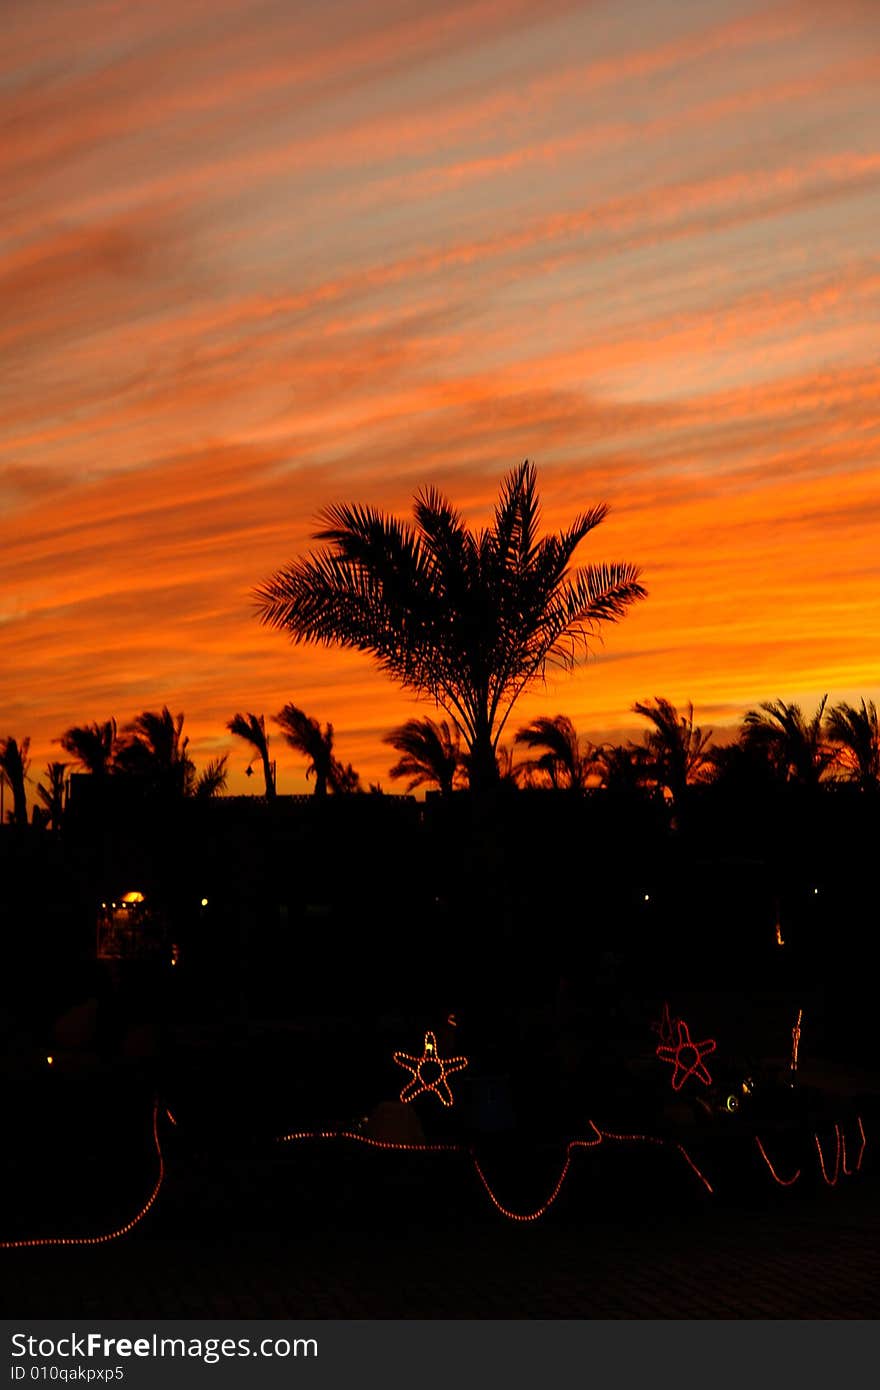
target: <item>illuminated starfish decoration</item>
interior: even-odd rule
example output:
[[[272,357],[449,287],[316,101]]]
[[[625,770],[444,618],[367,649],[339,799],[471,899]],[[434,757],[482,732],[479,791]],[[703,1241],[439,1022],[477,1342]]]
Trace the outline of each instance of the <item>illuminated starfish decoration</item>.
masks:
[[[677,1044],[665,1046],[661,1044],[656,1050],[657,1057],[674,1065],[672,1086],[675,1091],[679,1091],[690,1076],[694,1076],[706,1085],[713,1083],[710,1074],[703,1063],[703,1058],[716,1050],[716,1040],[709,1039],[696,1043],[691,1040],[687,1023],[679,1019],[677,1023],[678,1037]]]
[[[671,1044],[674,1036],[675,1021],[671,1017],[668,1001],[664,1001],[661,1016],[658,1022],[651,1023],[650,1027],[659,1037],[661,1044],[666,1045]]]
[[[406,1083],[400,1094],[401,1102],[407,1103],[424,1093],[434,1093],[445,1107],[450,1107],[455,1103],[446,1078],[468,1065],[468,1059],[463,1057],[442,1059],[438,1056],[436,1039],[433,1032],[429,1031],[424,1036],[423,1052],[420,1058],[399,1052],[393,1054],[394,1062],[412,1072],[412,1079]]]

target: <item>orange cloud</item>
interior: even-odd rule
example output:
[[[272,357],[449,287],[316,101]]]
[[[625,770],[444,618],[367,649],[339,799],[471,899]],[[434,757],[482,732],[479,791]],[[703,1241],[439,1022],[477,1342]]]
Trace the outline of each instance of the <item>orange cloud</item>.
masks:
[[[574,677],[528,695],[516,716],[567,710],[584,733],[634,729],[633,700],[663,693],[725,728],[760,698],[880,695],[877,523],[880,518],[880,271],[876,235],[879,171],[870,6],[729,6],[716,18],[686,5],[595,7],[507,0],[420,6],[263,7],[259,23],[243,0],[115,8],[77,1],[11,12],[0,57],[4,217],[0,397],[0,733],[31,736],[36,770],[68,724],[165,704],[185,710],[197,757],[231,750],[234,790],[248,785],[224,723],[237,708],[273,713],[291,698],[336,727],[341,756],[388,785],[383,733],[419,708],[354,655],[295,648],[255,623],[249,592],[262,577],[309,546],[315,513],[328,502],[352,497],[404,513],[417,486],[437,482],[477,521],[486,515],[502,472],[527,454],[539,462],[547,527],[606,497],[613,510],[585,557],[640,562],[651,594]],[[282,789],[305,790],[302,765],[279,744]]]

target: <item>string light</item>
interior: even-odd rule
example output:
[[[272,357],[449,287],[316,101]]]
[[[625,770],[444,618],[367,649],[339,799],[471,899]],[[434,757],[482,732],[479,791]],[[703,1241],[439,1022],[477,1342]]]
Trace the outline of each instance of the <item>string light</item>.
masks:
[[[705,1176],[697,1166],[683,1146],[677,1142],[676,1147],[696,1175],[706,1188],[711,1195],[715,1191]]]
[[[468,1066],[468,1059],[463,1057],[441,1059],[437,1050],[436,1038],[433,1032],[427,1031],[424,1037],[423,1052],[420,1058],[396,1051],[393,1055],[394,1062],[412,1073],[412,1079],[406,1083],[400,1093],[400,1102],[408,1103],[425,1093],[434,1093],[445,1107],[452,1107],[455,1102],[446,1078]]]
[[[669,1045],[673,1042],[675,1021],[671,1016],[668,1001],[664,1001],[660,1019],[650,1025],[651,1030],[658,1036],[663,1045]]]
[[[703,1058],[716,1050],[716,1042],[712,1038],[696,1043],[691,1040],[688,1025],[680,1018],[677,1022],[677,1045],[660,1045],[656,1050],[657,1057],[663,1061],[671,1063],[674,1067],[672,1082],[673,1090],[679,1091],[690,1077],[694,1076],[705,1085],[712,1085],[712,1078],[703,1062]]]
[[[601,1130],[591,1119],[587,1121],[593,1137],[571,1139],[566,1146],[562,1168],[548,1196],[540,1206],[528,1212],[516,1212],[502,1203],[493,1190],[473,1149],[454,1143],[413,1143],[379,1140],[355,1131],[343,1130],[296,1131],[277,1137],[279,1143],[340,1140],[358,1143],[369,1148],[392,1152],[465,1154],[469,1157],[480,1183],[494,1206],[506,1219],[521,1223],[529,1223],[542,1218],[559,1197],[569,1173],[573,1154],[578,1149],[595,1148],[605,1141],[646,1143],[659,1147],[674,1147],[697,1178],[711,1195],[715,1192],[713,1186],[682,1144],[652,1135]],[[153,1106],[152,1135],[158,1162],[157,1180],[147,1200],[131,1220],[112,1231],[97,1236],[29,1238],[0,1242],[0,1250],[65,1246],[93,1246],[107,1244],[128,1234],[143,1220],[155,1203],[165,1179],[165,1167],[158,1129],[158,1104],[157,1100]],[[833,1177],[829,1178],[818,1133],[813,1135],[823,1178],[828,1186],[836,1186],[840,1171],[849,1176],[861,1169],[867,1142],[862,1116],[856,1116],[861,1140],[855,1169],[847,1168],[845,1135],[840,1125],[835,1122],[836,1157]],[[754,1135],[756,1145],[775,1182],[782,1187],[792,1186],[802,1175],[799,1168],[790,1179],[781,1177],[775,1168],[759,1136]],[[172,1125],[177,1126],[177,1121],[169,1107],[163,1112]]]
[[[578,1149],[595,1148],[605,1140],[621,1142],[643,1142],[662,1147],[667,1146],[667,1141],[655,1136],[639,1134],[621,1134],[602,1130],[590,1119],[588,1123],[593,1137],[572,1139],[567,1143],[561,1171],[547,1198],[539,1207],[527,1212],[515,1212],[500,1201],[489,1182],[473,1149],[452,1143],[443,1144],[409,1143],[376,1140],[353,1131],[301,1131],[279,1136],[276,1142],[314,1141],[340,1139],[353,1141],[375,1148],[400,1152],[442,1152],[467,1155],[488,1197],[497,1210],[509,1220],[524,1223],[536,1221],[544,1215],[558,1198],[570,1170],[572,1155]],[[676,1143],[672,1146],[679,1152],[694,1174],[711,1194],[714,1189],[682,1144]]]
[[[164,1181],[165,1173],[164,1161],[158,1131],[158,1101],[153,1107],[152,1129],[153,1139],[158,1161],[158,1176],[154,1187],[148,1199],[132,1219],[122,1226],[110,1232],[98,1236],[29,1238],[9,1241],[0,1241],[0,1249],[10,1250],[14,1249],[65,1246],[93,1246],[106,1244],[124,1236],[142,1221],[155,1203]]]
[[[866,1146],[866,1136],[860,1115],[857,1119],[859,1127],[861,1139],[859,1154],[856,1164],[855,1170],[848,1169],[846,1165],[846,1155],[845,1134],[841,1130],[841,1157],[842,1169],[845,1175],[851,1176],[854,1171],[860,1171]]]
[[[771,1174],[776,1182],[782,1186],[791,1186],[798,1180],[801,1175],[801,1169],[797,1170],[792,1178],[788,1179],[781,1178],[776,1171],[759,1137],[755,1135],[755,1142]]]
[[[826,1184],[832,1187],[836,1185],[841,1172],[848,1177],[855,1172],[860,1171],[867,1142],[863,1122],[861,1116],[856,1116],[861,1140],[858,1158],[854,1169],[847,1168],[845,1134],[838,1122],[834,1126],[836,1152],[833,1176],[829,1177],[821,1142],[817,1133],[812,1134],[817,1151],[821,1174]],[[784,1179],[776,1171],[759,1137],[755,1135],[755,1141],[761,1155],[776,1182],[782,1186],[791,1186],[801,1177],[801,1169],[796,1170],[792,1178]]]
[[[792,1054],[790,1067],[791,1073],[796,1073],[798,1064],[798,1053],[801,1034],[801,1026],[803,1010],[799,1009],[797,1020],[794,1028],[792,1031]]]
[[[836,1151],[834,1173],[833,1177],[829,1178],[826,1169],[823,1152],[818,1134],[813,1135],[819,1158],[820,1167],[823,1179],[830,1186],[835,1186],[838,1180],[841,1156],[841,1135],[839,1127],[835,1123]]]

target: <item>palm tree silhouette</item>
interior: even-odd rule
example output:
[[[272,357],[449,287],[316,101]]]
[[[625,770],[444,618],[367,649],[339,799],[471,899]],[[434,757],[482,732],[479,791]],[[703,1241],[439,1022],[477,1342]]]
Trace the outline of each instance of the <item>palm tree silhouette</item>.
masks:
[[[265,717],[249,713],[236,713],[226,726],[229,731],[249,744],[261,761],[263,770],[266,798],[271,801],[276,795],[276,787],[274,769],[269,757],[269,740],[265,725]]]
[[[541,755],[525,764],[526,768],[547,775],[553,788],[567,788],[574,791],[583,791],[592,770],[595,750],[589,743],[583,747],[571,719],[561,714],[552,718],[545,716],[539,717],[517,732],[514,741],[533,750],[544,749]]]
[[[825,742],[823,736],[823,717],[828,695],[822,699],[814,716],[808,721],[798,704],[778,700],[762,703],[758,710],[750,710],[744,717],[741,734],[744,744],[757,753],[762,752],[779,779],[806,787],[817,785],[834,758],[834,751]]]
[[[880,786],[880,723],[875,703],[863,697],[858,708],[843,702],[831,709],[826,720],[826,737],[832,743],[838,745],[841,763],[849,780],[855,782],[864,791],[876,791]]]
[[[195,782],[193,789],[193,795],[199,800],[213,798],[225,790],[227,783],[227,754],[216,759],[210,760],[205,768],[199,775]]]
[[[490,527],[472,532],[452,505],[432,487],[416,494],[413,525],[369,507],[337,505],[321,514],[325,526],[314,538],[329,544],[279,571],[255,591],[261,621],[288,632],[295,641],[340,645],[369,653],[400,685],[433,698],[458,724],[468,748],[472,786],[476,791],[497,781],[496,747],[511,709],[524,688],[544,676],[548,663],[570,670],[605,623],[619,620],[645,592],[632,565],[616,564],[569,568],[578,545],[608,514],[604,503],[584,512],[563,532],[538,538],[539,508],[535,467],[527,461],[505,477]]]
[[[275,718],[288,744],[296,751],[309,759],[305,777],[315,779],[314,796],[323,798],[330,792],[345,794],[359,790],[359,777],[350,764],[343,766],[336,758],[333,751],[333,726],[328,722],[322,730],[319,722],[309,716],[301,709],[289,702]]]
[[[402,756],[390,771],[392,779],[410,777],[406,792],[411,792],[423,784],[432,784],[439,788],[441,796],[448,797],[453,791],[456,778],[462,771],[462,757],[460,745],[460,733],[455,723],[444,720],[437,723],[429,718],[409,720],[384,737],[383,741],[396,749]]]
[[[21,826],[27,825],[27,804],[25,783],[29,765],[28,752],[31,740],[26,737],[19,742],[13,737],[0,738],[0,772],[6,779],[11,789],[13,797],[13,809],[8,814],[9,823]]]
[[[593,761],[594,770],[598,775],[601,788],[612,794],[624,798],[643,793],[652,780],[648,750],[643,746],[631,744],[616,744],[606,743],[596,749]]]
[[[654,727],[643,735],[647,759],[657,786],[667,789],[676,805],[681,803],[690,784],[704,776],[709,768],[707,749],[711,738],[711,730],[705,732],[694,724],[693,704],[689,703],[686,714],[681,715],[670,701],[662,697],[655,697],[654,702],[638,702],[633,705],[633,711],[648,719]]]
[[[114,762],[119,770],[142,779],[146,787],[160,796],[175,799],[192,794],[195,780],[195,766],[187,751],[189,739],[183,735],[184,713],[172,715],[168,707],[164,705],[160,712],[145,711],[135,717],[124,729],[125,737]]]
[[[111,719],[100,724],[96,722],[88,725],[71,727],[63,733],[58,741],[67,753],[72,755],[80,766],[93,775],[100,777],[106,776],[113,770],[116,756],[119,748],[116,719]]]
[[[37,784],[36,795],[43,804],[47,824],[54,830],[59,830],[62,823],[67,764],[63,762],[53,761],[47,764],[45,775],[47,785]]]

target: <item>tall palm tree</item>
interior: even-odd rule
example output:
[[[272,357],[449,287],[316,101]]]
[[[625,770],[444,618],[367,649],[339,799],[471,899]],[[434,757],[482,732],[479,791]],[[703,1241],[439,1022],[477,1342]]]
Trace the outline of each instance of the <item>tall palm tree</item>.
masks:
[[[45,775],[47,785],[37,784],[36,795],[43,804],[47,823],[54,830],[59,830],[62,824],[67,763],[52,761],[47,764]]]
[[[826,723],[826,738],[838,747],[842,764],[848,779],[858,784],[863,791],[877,791],[880,787],[880,721],[875,703],[863,697],[858,708],[842,702],[829,711]]]
[[[410,720],[392,731],[382,741],[395,748],[402,756],[390,771],[391,779],[410,778],[406,791],[411,792],[423,784],[435,785],[444,797],[451,796],[457,776],[462,772],[462,758],[460,744],[460,732],[454,722],[443,720],[438,723],[429,718]]]
[[[689,703],[686,714],[680,715],[670,700],[656,696],[653,702],[636,702],[632,711],[648,719],[653,727],[644,734],[644,744],[653,775],[658,786],[668,790],[674,803],[680,803],[685,796],[687,787],[707,774],[709,766],[707,749],[711,739],[711,729],[705,732],[694,724],[693,704]]]
[[[13,808],[8,814],[9,823],[21,826],[27,825],[27,804],[25,783],[27,776],[29,764],[28,752],[31,740],[26,737],[19,742],[13,737],[0,738],[0,772],[5,778],[11,789],[13,797]]]
[[[187,751],[189,739],[183,735],[184,713],[172,715],[168,707],[164,705],[160,712],[145,711],[135,717],[124,729],[125,738],[116,756],[115,762],[119,770],[143,779],[145,786],[159,795],[173,799],[191,795],[195,779],[195,766]]]
[[[344,767],[336,758],[333,751],[333,726],[328,722],[322,731],[320,723],[290,702],[274,718],[281,728],[285,739],[292,748],[309,759],[305,777],[315,779],[314,796],[324,797],[330,792],[342,794],[359,790],[359,777],[350,764]]]
[[[546,775],[553,788],[565,788],[575,791],[584,791],[592,767],[594,750],[590,744],[582,745],[572,721],[566,716],[560,714],[551,718],[546,716],[539,717],[516,733],[515,743],[524,745],[532,750],[544,749],[540,756],[524,764],[528,769]]]
[[[762,703],[758,710],[751,710],[745,715],[741,731],[742,741],[753,751],[763,754],[779,779],[803,786],[816,786],[834,758],[834,752],[825,741],[823,735],[823,717],[828,695],[823,698],[814,716],[808,720],[798,704],[778,700]]]
[[[71,727],[64,732],[58,741],[67,753],[72,755],[79,766],[93,775],[100,777],[108,775],[113,769],[119,746],[116,719],[111,719],[99,724],[95,722],[88,725]]]
[[[457,722],[467,746],[474,790],[497,782],[496,747],[513,706],[525,687],[543,678],[548,664],[571,669],[604,623],[617,621],[644,592],[637,569],[628,563],[570,568],[578,544],[607,516],[604,503],[581,513],[567,530],[538,538],[537,474],[527,461],[504,478],[491,526],[474,532],[449,502],[431,486],[415,495],[414,524],[356,504],[332,506],[321,515],[326,526],[314,538],[328,544],[279,571],[255,591],[262,622],[286,631],[295,640],[367,651],[398,684],[432,698]]]
[[[236,713],[226,726],[229,731],[249,744],[261,761],[264,776],[265,794],[268,801],[276,797],[276,787],[274,769],[269,757],[269,740],[265,724],[265,717],[249,712],[245,714]]]

